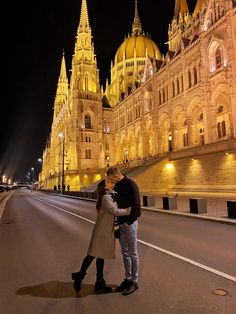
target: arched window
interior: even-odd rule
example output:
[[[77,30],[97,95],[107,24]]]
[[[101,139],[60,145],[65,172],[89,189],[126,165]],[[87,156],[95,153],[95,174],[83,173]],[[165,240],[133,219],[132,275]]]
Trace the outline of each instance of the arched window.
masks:
[[[217,128],[218,138],[221,138],[221,124],[219,121],[217,124]]]
[[[180,90],[179,79],[177,77],[177,94],[181,93],[180,92]]]
[[[189,69],[188,74],[188,83],[189,89],[192,85],[191,78],[191,73]]]
[[[221,52],[219,46],[218,46],[215,52],[215,59],[216,69],[220,68],[222,65]]]
[[[165,101],[165,91],[163,87],[162,90],[162,102],[160,103],[164,103]]]
[[[222,121],[221,125],[222,131],[222,136],[226,136],[226,125],[225,121]]]
[[[91,117],[88,115],[86,115],[85,118],[85,129],[91,129],[92,128],[91,123]]]
[[[198,82],[197,77],[197,71],[195,67],[194,67],[193,71],[194,79],[194,85],[197,84],[197,80]]]
[[[218,122],[217,125],[217,132],[218,138],[220,138],[226,136],[226,124],[224,120],[222,122]]]
[[[183,147],[187,147],[188,145],[188,135],[189,134],[185,133],[183,135]]]
[[[161,92],[159,90],[159,104],[163,103],[162,102],[161,97]]]
[[[91,159],[91,150],[90,149],[86,149],[85,152],[85,159]]]
[[[199,131],[200,133],[200,144],[203,145],[205,144],[204,131],[203,127],[202,129],[201,127]]]
[[[173,80],[172,82],[172,92],[174,98],[175,96],[175,85]]]
[[[221,15],[220,17],[220,8],[219,4],[217,4],[217,8],[216,12],[217,20],[220,19]]]
[[[85,79],[85,91],[88,91],[88,77],[86,74]]]

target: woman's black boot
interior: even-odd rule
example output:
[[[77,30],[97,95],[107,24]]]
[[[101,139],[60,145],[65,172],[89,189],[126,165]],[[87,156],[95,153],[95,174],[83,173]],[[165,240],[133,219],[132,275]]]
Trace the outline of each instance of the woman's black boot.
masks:
[[[72,273],[72,280],[74,280],[74,285],[73,283],[74,288],[78,293],[81,289],[82,280],[83,280],[86,274],[87,273],[76,272],[78,273]]]
[[[104,279],[100,279],[96,281],[95,284],[95,292],[98,293],[107,293],[112,292],[112,288],[106,285],[106,283]]]

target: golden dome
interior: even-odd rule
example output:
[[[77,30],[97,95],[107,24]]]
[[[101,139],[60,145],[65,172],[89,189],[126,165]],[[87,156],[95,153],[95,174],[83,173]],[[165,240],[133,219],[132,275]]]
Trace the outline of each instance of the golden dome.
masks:
[[[135,57],[139,57],[144,58],[146,57],[146,53],[147,51],[147,56],[151,58],[161,59],[161,55],[160,51],[158,47],[152,39],[142,34],[135,34],[125,39],[124,41],[118,49],[115,56],[115,62],[118,63],[124,60],[131,59]]]

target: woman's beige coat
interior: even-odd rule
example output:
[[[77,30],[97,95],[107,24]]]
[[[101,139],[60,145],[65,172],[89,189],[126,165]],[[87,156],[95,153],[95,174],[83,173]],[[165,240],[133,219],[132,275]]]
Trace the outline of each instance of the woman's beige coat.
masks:
[[[129,215],[131,208],[121,209],[118,208],[116,203],[113,199],[111,194],[108,193],[103,196],[102,200],[101,211],[98,215],[92,233],[87,254],[95,257],[107,259],[115,259],[115,243],[116,245],[114,234],[114,220],[115,216],[125,215]]]

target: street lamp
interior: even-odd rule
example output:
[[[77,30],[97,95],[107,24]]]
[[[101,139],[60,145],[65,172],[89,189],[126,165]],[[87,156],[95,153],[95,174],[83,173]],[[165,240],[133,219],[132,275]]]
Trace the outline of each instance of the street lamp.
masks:
[[[126,149],[125,152],[125,162],[128,163],[128,149]]]
[[[172,152],[173,148],[172,147],[172,136],[173,135],[169,134],[168,139],[169,148],[169,152]]]
[[[41,184],[42,182],[41,181],[42,175],[39,174],[42,172],[42,158],[40,158],[42,157],[38,158],[38,162],[40,165],[38,169],[38,174],[39,188],[41,188]]]
[[[6,177],[4,174],[2,177],[2,182],[5,183]]]
[[[65,140],[64,135],[63,133],[59,133],[58,136],[61,138],[62,142],[62,171],[61,186],[62,184],[61,188],[61,192],[63,192],[64,186],[64,161],[65,153],[64,155],[65,145]]]
[[[107,163],[107,167],[109,167],[109,163],[110,157],[108,156],[106,157]]]
[[[34,167],[31,168],[32,172],[32,181],[34,184]]]

